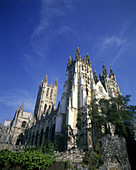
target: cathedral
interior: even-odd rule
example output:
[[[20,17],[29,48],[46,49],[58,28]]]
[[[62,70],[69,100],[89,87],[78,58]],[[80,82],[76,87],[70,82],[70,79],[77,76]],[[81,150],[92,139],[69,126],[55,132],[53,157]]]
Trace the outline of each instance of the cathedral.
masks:
[[[102,68],[103,67],[102,75],[97,76],[96,70],[93,71],[90,59],[88,52],[86,53],[86,57],[81,58],[79,46],[77,48],[74,61],[70,54],[67,64],[66,74],[66,78],[64,83],[62,97],[56,108],[56,100],[58,84],[57,79],[55,80],[54,84],[49,84],[47,74],[45,79],[41,81],[38,92],[34,112],[34,114],[24,111],[24,102],[20,108],[17,108],[15,115],[8,128],[7,133],[6,142],[9,143],[14,144],[39,145],[44,145],[45,141],[49,140],[53,142],[57,145],[60,150],[65,150],[70,149],[73,145],[73,140],[65,142],[65,134],[68,133],[68,128],[65,127],[71,127],[75,136],[79,131],[77,126],[78,112],[79,114],[84,106],[86,109],[93,99],[97,99],[104,98],[108,99],[111,97],[117,97],[120,93],[119,87],[117,83],[115,75],[111,67],[110,68],[109,75],[103,62]],[[87,147],[93,144],[87,133],[86,136],[82,141],[78,147],[82,146]],[[85,112],[87,113],[87,108]]]

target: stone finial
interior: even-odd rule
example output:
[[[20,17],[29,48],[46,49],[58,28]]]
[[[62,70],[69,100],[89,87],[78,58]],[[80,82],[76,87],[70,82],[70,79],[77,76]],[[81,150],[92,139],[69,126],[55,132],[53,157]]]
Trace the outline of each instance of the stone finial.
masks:
[[[107,70],[103,61],[103,71],[102,75],[105,77],[107,77],[107,74],[108,76]]]
[[[76,60],[77,60],[81,59],[80,50],[79,51],[79,46],[77,46],[76,55]]]
[[[47,73],[44,80],[44,82],[48,82],[48,80]]]
[[[56,78],[54,86],[58,86],[58,82]]]

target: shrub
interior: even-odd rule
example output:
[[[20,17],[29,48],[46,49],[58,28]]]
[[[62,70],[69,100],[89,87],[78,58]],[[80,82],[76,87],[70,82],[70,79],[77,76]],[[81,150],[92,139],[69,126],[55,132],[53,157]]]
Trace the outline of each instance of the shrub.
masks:
[[[25,148],[25,150],[21,152],[13,152],[6,150],[0,151],[0,167],[8,167],[10,169],[14,169],[18,166],[22,169],[44,169],[52,164],[52,163],[56,161],[55,156],[53,155],[55,147],[54,146],[54,145],[49,142],[44,146],[42,147],[35,147]]]

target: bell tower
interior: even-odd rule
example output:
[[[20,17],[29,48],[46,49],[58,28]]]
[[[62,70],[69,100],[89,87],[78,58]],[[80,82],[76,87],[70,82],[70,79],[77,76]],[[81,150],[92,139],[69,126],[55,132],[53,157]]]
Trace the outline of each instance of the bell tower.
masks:
[[[38,92],[35,108],[34,113],[35,117],[39,120],[41,119],[41,116],[45,116],[49,114],[50,114],[52,109],[55,109],[56,101],[57,93],[57,89],[58,85],[57,78],[56,80],[53,87],[52,83],[48,84],[48,79],[47,74],[45,78],[44,81],[41,81]]]

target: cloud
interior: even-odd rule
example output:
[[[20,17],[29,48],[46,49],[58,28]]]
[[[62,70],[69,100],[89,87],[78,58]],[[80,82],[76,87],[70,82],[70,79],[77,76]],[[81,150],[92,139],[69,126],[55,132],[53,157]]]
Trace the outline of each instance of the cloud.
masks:
[[[0,98],[0,102],[6,106],[12,108],[17,108],[17,105],[21,106],[24,100],[24,110],[28,111],[33,113],[34,111],[35,99],[31,94],[30,96],[30,92],[25,91],[27,90],[17,89],[19,90],[12,89],[8,95],[1,96]]]
[[[115,36],[111,36],[107,37],[109,36],[104,37],[100,37],[98,41],[99,42],[97,46],[99,47],[99,51],[103,52],[101,51],[106,50],[107,50],[107,49],[112,47],[115,46],[113,47],[118,48],[122,46],[126,41],[126,39],[124,39],[118,36],[114,35]]]
[[[66,23],[63,17],[69,13],[72,9],[72,1],[70,0],[42,0],[41,3],[40,19],[39,24],[35,27],[33,32],[30,38],[32,48],[33,48],[34,53],[40,57],[45,57],[46,52],[50,46],[52,46],[53,43],[57,41],[59,35],[61,34],[65,34],[65,33],[70,31],[70,28]]]
[[[64,16],[67,11],[65,10],[69,10],[72,9],[71,0],[67,1],[69,0],[42,0],[41,5],[41,13],[40,11],[41,18],[39,24],[34,30],[34,31],[31,36],[32,39],[36,37],[41,35],[43,33],[44,35],[44,31],[53,24],[52,21],[53,21],[55,17],[56,19],[61,17]],[[59,23],[59,20],[58,21]]]

